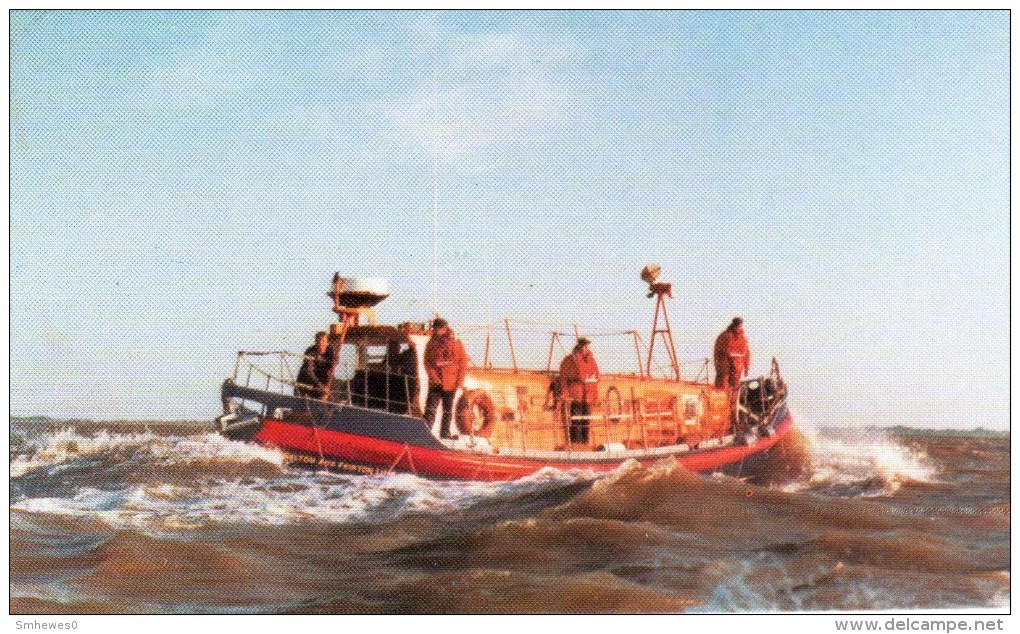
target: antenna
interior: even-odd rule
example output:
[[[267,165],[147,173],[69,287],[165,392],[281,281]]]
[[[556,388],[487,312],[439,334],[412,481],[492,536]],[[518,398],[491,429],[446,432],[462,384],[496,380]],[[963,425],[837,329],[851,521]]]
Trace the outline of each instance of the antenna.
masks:
[[[439,242],[439,219],[438,196],[438,177],[436,163],[437,161],[435,148],[433,148],[432,157],[433,205],[433,254],[432,307],[433,317],[438,316],[438,272],[439,266],[438,262]]]
[[[430,82],[431,88],[430,135],[433,221],[433,239],[432,304],[433,318],[438,316],[439,237],[439,199],[437,122],[438,110],[438,44],[434,41]]]

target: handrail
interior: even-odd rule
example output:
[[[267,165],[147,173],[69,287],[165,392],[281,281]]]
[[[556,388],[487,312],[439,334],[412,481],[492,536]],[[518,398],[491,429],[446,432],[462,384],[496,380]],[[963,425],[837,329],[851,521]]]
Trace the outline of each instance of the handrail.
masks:
[[[637,364],[633,373],[642,378],[650,378],[643,352],[646,346],[641,332],[635,329],[615,330],[583,329],[576,325],[570,330],[565,329],[561,323],[541,322],[507,317],[500,323],[474,324],[463,324],[457,327],[457,332],[469,346],[477,346],[482,358],[481,368],[493,369],[493,356],[496,351],[505,352],[505,359],[509,366],[509,370],[515,373],[528,370],[541,370],[540,362],[545,361],[545,373],[556,372],[555,355],[558,344],[564,355],[570,350],[562,351],[562,339],[578,337],[581,333],[590,338],[615,337],[627,337]],[[686,373],[700,381],[709,360],[703,357],[677,364],[682,367],[693,366],[702,369],[699,373]],[[614,348],[614,361],[619,365],[609,373],[628,374],[627,369],[630,365],[620,354],[625,348]],[[502,329],[505,348],[493,346],[494,340],[493,333]],[[544,343],[535,338],[533,334],[526,334],[522,339],[518,335],[522,333],[544,333]],[[463,338],[464,335],[477,334],[484,333],[484,338]],[[656,364],[654,375],[659,376],[661,368]]]
[[[372,368],[362,374],[361,380],[333,378],[333,393],[337,398],[330,398],[330,402],[350,404],[356,404],[359,399],[363,406],[399,413],[410,414],[417,400],[416,393],[412,393],[411,385],[413,377],[398,373]],[[317,386],[297,381],[292,366],[287,362],[291,359],[308,359],[307,355],[282,350],[278,351],[239,351],[233,379],[234,383],[244,387],[257,387],[268,392],[287,393],[297,392],[298,388],[313,389]],[[372,392],[369,388],[369,373],[386,377],[381,396]],[[262,359],[275,356],[280,359],[279,370],[275,372],[268,370],[253,358]],[[404,392],[406,399],[395,398],[393,380],[397,378],[404,381]]]
[[[660,398],[646,399],[638,396],[632,385],[629,399],[622,399],[620,410],[597,408],[591,414],[572,416],[561,400],[558,414],[545,420],[531,416],[519,416],[516,431],[507,426],[505,442],[493,438],[494,446],[527,453],[534,451],[536,434],[544,440],[539,445],[545,446],[545,436],[550,435],[566,451],[589,450],[571,441],[569,431],[570,421],[588,421],[593,443],[624,443],[628,448],[643,447],[647,449],[660,446],[671,430],[674,434],[668,441],[675,442],[681,439],[682,401],[675,397],[668,400]],[[331,402],[339,406],[353,405],[411,415],[416,409],[418,391],[413,388],[414,377],[373,367],[348,379],[334,379],[334,397]],[[314,387],[295,380],[291,360],[307,357],[288,351],[240,351],[238,355],[234,379],[239,385],[286,394],[299,387]],[[744,382],[738,402],[744,423],[756,426],[770,420],[784,403],[786,390],[776,368],[769,374]],[[761,401],[747,390],[754,384],[771,386],[763,392]],[[274,356],[280,360],[279,370],[268,369],[266,359]],[[473,437],[473,429],[466,432]],[[402,379],[404,391],[400,391]]]
[[[304,358],[307,355],[300,354],[287,350],[278,350],[274,351],[239,351],[238,356],[262,356],[279,355]]]
[[[771,419],[779,407],[785,402],[786,386],[781,376],[777,361],[773,358],[769,374],[743,381],[738,392],[736,405],[737,409],[736,423],[744,428],[749,420],[758,425]],[[757,404],[752,404],[750,397],[750,386],[757,382],[758,398]],[[766,393],[766,386],[771,386],[774,391],[770,393]]]
[[[682,451],[704,448],[710,442],[725,445],[737,441],[733,433],[722,431],[720,436],[698,436],[701,440],[694,444],[684,440],[682,400],[671,398],[669,409],[662,409],[664,403],[632,396],[621,413],[610,413],[603,409],[584,415],[570,415],[567,401],[558,401],[556,415],[548,419],[530,416],[516,417],[517,426],[508,427],[499,435],[493,437],[491,447],[498,451],[516,452],[520,455],[544,455],[551,451],[570,453],[577,452],[614,451],[622,444],[626,452],[653,452],[673,448]],[[589,422],[590,442],[580,446],[569,437],[571,421],[585,421]],[[783,395],[779,393],[762,418],[762,422],[771,419],[784,402]],[[543,448],[532,448],[535,433],[555,443],[555,449],[543,442]]]

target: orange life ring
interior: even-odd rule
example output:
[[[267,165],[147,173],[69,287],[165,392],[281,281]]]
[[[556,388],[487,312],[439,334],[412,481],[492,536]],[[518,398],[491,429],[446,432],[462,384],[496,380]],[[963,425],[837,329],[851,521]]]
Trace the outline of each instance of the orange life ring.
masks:
[[[465,392],[460,399],[457,409],[456,423],[460,434],[488,437],[492,432],[495,423],[496,409],[491,397],[485,392],[481,390],[471,390]]]

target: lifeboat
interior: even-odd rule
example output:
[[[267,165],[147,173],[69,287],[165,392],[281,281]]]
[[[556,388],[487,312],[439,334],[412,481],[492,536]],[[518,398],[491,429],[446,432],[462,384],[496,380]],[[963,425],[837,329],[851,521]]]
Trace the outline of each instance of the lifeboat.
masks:
[[[303,355],[284,351],[239,351],[233,373],[221,386],[223,413],[216,420],[220,432],[231,439],[255,442],[282,450],[292,463],[361,474],[401,471],[438,479],[513,480],[543,469],[610,471],[631,459],[648,465],[671,457],[693,472],[736,472],[777,444],[794,426],[787,404],[787,389],[774,358],[767,374],[744,381],[734,394],[714,387],[706,375],[707,361],[694,379],[682,378],[667,311],[667,300],[673,296],[670,284],[658,281],[658,267],[648,267],[641,273],[656,304],[651,336],[646,349],[635,331],[627,331],[637,362],[630,371],[601,373],[597,384],[598,398],[583,417],[572,408],[567,392],[560,389],[556,345],[571,335],[551,331],[545,367],[520,367],[510,320],[504,322],[510,364],[496,367],[491,355],[491,331],[486,334],[483,359],[470,361],[465,380],[454,401],[453,427],[457,438],[439,438],[439,421],[423,419],[427,389],[423,355],[431,330],[428,323],[376,324],[374,307],[389,295],[386,280],[335,277],[329,293],[337,318],[329,327],[340,350],[326,393],[312,398],[297,380]],[[658,341],[660,358],[666,356],[665,376],[653,376],[653,355]],[[588,430],[585,442],[578,442],[570,432],[580,421]]]

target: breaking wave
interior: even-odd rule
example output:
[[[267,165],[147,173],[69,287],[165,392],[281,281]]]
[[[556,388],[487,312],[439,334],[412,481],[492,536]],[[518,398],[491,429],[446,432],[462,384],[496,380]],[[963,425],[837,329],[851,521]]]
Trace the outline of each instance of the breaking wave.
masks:
[[[312,612],[467,613],[736,612],[1009,607],[1009,438],[900,436],[885,431],[808,430],[770,453],[759,474],[694,475],[673,459],[649,467],[630,461],[608,475],[547,469],[513,482],[430,481],[409,474],[347,475],[288,467],[278,451],[205,433],[129,433],[67,428],[11,432],[11,609],[15,612]]]
[[[249,443],[235,442],[213,433],[184,436],[163,436],[151,433],[121,434],[102,431],[94,435],[81,435],[73,429],[65,429],[24,441],[9,465],[14,493],[11,511],[98,519],[111,528],[161,531],[195,529],[212,524],[272,526],[311,522],[380,524],[413,514],[454,515],[473,508],[476,515],[486,515],[485,505],[509,499],[519,500],[576,483],[587,484],[593,476],[548,469],[509,483],[469,483],[434,481],[400,473],[371,476],[356,476],[285,467],[281,452]]]
[[[271,479],[246,477],[235,480],[198,482],[189,487],[157,482],[129,487],[124,490],[108,491],[86,488],[71,498],[33,498],[11,506],[13,510],[98,517],[116,528],[198,528],[211,523],[229,523],[260,526],[276,526],[314,522],[334,524],[377,524],[395,521],[407,515],[447,516],[492,501],[513,498],[575,482],[575,477],[555,471],[500,485],[485,483],[478,486],[430,481],[406,473],[364,477],[318,472],[293,474],[289,477]]]
[[[261,462],[281,468],[285,462],[280,451],[254,445],[234,442],[218,434],[208,433],[183,436],[167,436],[150,433],[114,433],[104,429],[92,435],[79,434],[72,426],[52,433],[33,436],[24,435],[12,442],[10,469],[10,478],[20,477],[40,469],[58,470],[77,461],[150,463],[163,466],[205,464],[235,464],[240,465]]]
[[[907,446],[878,429],[813,428],[801,425],[800,429],[809,449],[809,470],[806,478],[785,485],[788,491],[812,491],[845,496],[877,496],[894,494],[904,486],[935,483],[940,470],[925,452]]]

